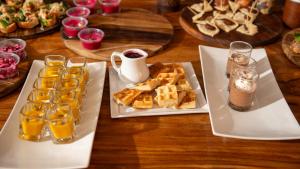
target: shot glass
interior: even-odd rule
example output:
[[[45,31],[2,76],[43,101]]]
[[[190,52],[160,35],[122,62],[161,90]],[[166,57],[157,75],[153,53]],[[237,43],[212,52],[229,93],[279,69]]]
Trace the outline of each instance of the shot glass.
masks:
[[[43,68],[39,71],[38,76],[40,78],[57,78],[58,81],[61,77],[65,69],[63,67],[59,66],[47,66]]]
[[[75,134],[75,126],[73,116],[71,111],[71,107],[67,104],[55,104],[52,108],[50,112],[47,113],[46,118],[48,126],[50,130],[50,134],[53,142],[56,144],[63,144],[72,142],[74,138]]]
[[[75,69],[81,68],[83,69],[84,79],[85,82],[87,82],[89,78],[89,72],[87,66],[87,62],[86,57],[71,57],[73,58],[69,58],[66,65],[69,71],[72,71],[77,72],[79,71]]]
[[[249,60],[249,64],[245,65],[241,65],[237,62],[233,61],[232,64],[232,66],[229,79],[229,80],[228,88],[229,92],[232,84],[233,78],[231,77],[238,73],[242,71],[248,71],[248,69],[251,69],[256,70],[256,65],[257,61],[256,63],[255,59],[251,58]]]
[[[74,78],[68,78],[66,79],[62,79],[60,85],[59,90],[71,90],[76,92],[76,98],[81,106],[82,100],[82,94],[83,96],[81,89],[78,79]]]
[[[245,111],[250,109],[253,104],[253,102],[255,94],[257,88],[257,84],[259,77],[259,76],[255,69],[249,68],[244,68],[238,72],[236,68],[236,73],[232,75],[232,83],[230,87],[230,89],[228,101],[229,106],[233,109],[239,111]]]
[[[79,85],[81,92],[82,95],[85,95],[85,91],[87,82],[86,82],[85,78],[86,78],[84,75],[84,69],[81,67],[71,67],[67,68],[67,69],[62,76],[62,79],[77,79],[79,83]]]
[[[66,63],[66,57],[61,55],[49,55],[45,56],[45,63],[46,67],[49,66],[47,67],[57,66],[61,67],[65,67]]]
[[[20,126],[19,129],[19,136],[21,139],[33,141],[39,141],[44,137],[45,131],[45,126],[46,122],[45,121],[45,116],[49,108],[47,104],[39,103],[28,102],[23,106],[19,115]]]
[[[59,80],[58,82],[57,78],[53,77],[40,77],[42,78],[37,78],[34,83],[33,86],[34,89],[55,90],[59,87]]]
[[[60,104],[68,104],[70,106],[73,117],[75,124],[79,124],[80,118],[80,104],[76,91],[71,89],[61,88],[61,89],[56,91],[56,96],[55,103]]]
[[[29,101],[35,103],[44,103],[49,104],[53,102],[54,96],[54,92],[53,90],[43,89],[33,89],[29,95],[27,99]]]
[[[64,34],[69,38],[76,38],[79,31],[86,27],[88,23],[88,20],[86,18],[80,17],[68,17],[62,20],[63,30]]]
[[[227,61],[226,72],[227,77],[231,76],[230,75],[231,70],[232,66],[232,62],[234,62],[234,61],[240,65],[248,65],[249,61],[249,59],[251,56],[252,48],[251,44],[247,43],[248,42],[239,41],[235,41],[230,44],[230,51],[229,56]]]

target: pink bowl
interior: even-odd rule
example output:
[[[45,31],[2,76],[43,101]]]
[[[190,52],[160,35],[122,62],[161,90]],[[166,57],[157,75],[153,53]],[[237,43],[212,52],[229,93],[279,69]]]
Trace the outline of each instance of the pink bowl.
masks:
[[[82,30],[78,33],[78,36],[81,42],[83,47],[90,50],[94,50],[100,48],[102,40],[105,35],[103,31],[101,29],[91,28],[86,28]]]

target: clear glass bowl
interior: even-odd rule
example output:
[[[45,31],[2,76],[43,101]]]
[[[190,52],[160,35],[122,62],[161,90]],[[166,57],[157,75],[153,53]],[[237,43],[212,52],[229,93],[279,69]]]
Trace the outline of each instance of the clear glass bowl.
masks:
[[[26,46],[26,42],[24,40],[20,39],[4,39],[0,41],[0,52],[14,53],[18,55],[20,58],[18,59],[22,60],[26,59],[27,55],[25,50]]]
[[[20,61],[20,57],[16,54],[14,53],[0,52],[0,79],[6,79],[14,77],[18,75],[18,65]]]
[[[100,48],[103,37],[104,39],[105,34],[101,29],[93,28],[84,28],[86,29],[82,29],[78,34],[78,38],[79,38],[81,42],[83,47],[87,49],[92,50]]]

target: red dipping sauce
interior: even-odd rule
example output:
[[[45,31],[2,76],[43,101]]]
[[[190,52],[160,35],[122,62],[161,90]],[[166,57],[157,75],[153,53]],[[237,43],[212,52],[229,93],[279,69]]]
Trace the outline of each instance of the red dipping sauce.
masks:
[[[104,14],[117,13],[119,12],[120,8],[120,4],[121,0],[101,0],[100,3],[101,8]]]
[[[78,36],[81,41],[82,45],[85,49],[94,50],[100,48],[102,40],[104,36],[104,32],[102,30],[94,28],[88,28],[81,30],[78,34]]]
[[[86,27],[88,23],[87,19],[86,19],[82,17],[69,17],[65,18],[62,22],[62,23],[64,27],[63,32],[64,30],[64,34],[70,38],[77,37],[78,32],[82,29]]]
[[[82,17],[87,18],[90,14],[90,10],[88,8],[84,7],[75,7],[68,9],[66,13],[68,15],[66,16],[73,17]]]

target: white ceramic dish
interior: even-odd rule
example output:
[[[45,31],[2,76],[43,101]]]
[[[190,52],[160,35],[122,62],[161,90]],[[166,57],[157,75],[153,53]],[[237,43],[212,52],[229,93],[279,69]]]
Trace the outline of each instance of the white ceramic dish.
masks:
[[[196,93],[197,97],[197,107],[194,109],[180,109],[162,108],[144,109],[146,110],[140,109],[136,109],[129,107],[118,105],[113,99],[113,93],[115,93],[120,90],[126,87],[128,84],[122,81],[119,77],[116,71],[111,68],[109,69],[110,91],[110,97],[111,117],[114,118],[133,117],[140,116],[144,116],[167,115],[179,114],[200,113],[207,113],[208,109],[205,98],[202,91],[191,63],[189,62],[184,62],[180,64],[182,64],[186,72],[186,76],[192,87]]]
[[[39,71],[44,65],[44,61],[34,61],[22,90],[16,103],[7,121],[0,134],[0,168],[83,168],[88,167],[97,123],[101,104],[106,68],[106,62],[88,63],[88,68],[90,72],[90,81],[87,87],[87,92],[85,100],[83,100],[83,110],[80,123],[76,129],[77,133],[76,141],[70,144],[65,144],[59,145],[53,144],[51,140],[42,142],[35,142],[25,141],[18,138],[19,124],[19,112],[21,108],[25,103],[26,99],[32,88],[33,83],[37,76]]]
[[[300,139],[300,127],[298,123],[290,109],[279,88],[273,73],[266,53],[264,49],[253,49],[252,57],[257,61],[257,69],[261,79],[259,80],[253,108],[246,112],[240,112],[232,110],[227,104],[228,93],[227,88],[228,80],[225,74],[228,50],[204,46],[199,46],[205,88],[207,100],[210,112],[209,111],[213,134],[218,136],[229,137],[244,139],[267,140],[277,140]]]

